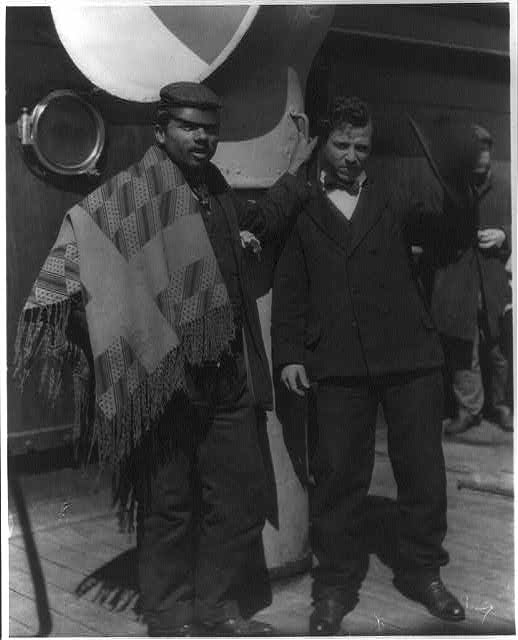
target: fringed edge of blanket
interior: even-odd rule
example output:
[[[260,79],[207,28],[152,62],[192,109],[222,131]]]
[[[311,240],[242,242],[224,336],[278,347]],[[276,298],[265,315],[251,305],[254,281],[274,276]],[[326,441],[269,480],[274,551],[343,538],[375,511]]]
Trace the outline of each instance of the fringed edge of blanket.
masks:
[[[115,464],[128,456],[139,443],[142,437],[161,416],[173,394],[178,391],[186,391],[185,363],[198,364],[208,360],[216,360],[230,348],[231,340],[236,337],[231,304],[213,310],[203,317],[181,328],[180,342],[178,348],[168,353],[153,372],[142,381],[131,394],[129,403],[125,411],[108,420],[96,406],[96,421],[94,437],[99,449],[100,460],[104,462],[108,460]]]
[[[45,396],[51,407],[55,404],[62,387],[64,366],[66,361],[72,365],[74,377],[79,368],[79,364],[87,363],[80,348],[69,340],[66,335],[66,329],[73,304],[69,298],[46,306],[30,307],[24,310],[19,320],[14,348],[13,376],[22,391],[28,378],[35,365],[41,365],[39,385],[38,391]]]
[[[72,368],[75,409],[75,423],[77,435],[88,431],[90,441],[88,458],[97,449],[101,473],[109,464],[114,474],[114,506],[118,506],[120,529],[129,531],[133,530],[136,499],[132,482],[127,478],[123,478],[122,465],[128,461],[144,435],[161,416],[175,392],[186,391],[185,364],[190,363],[196,365],[208,360],[216,360],[229,349],[235,333],[231,304],[214,309],[204,316],[182,327],[179,346],[165,356],[156,369],[142,381],[133,392],[124,411],[108,420],[96,403],[92,429],[89,424],[90,398],[90,374],[87,361],[81,349],[67,339],[66,329],[72,306],[69,299],[48,306],[29,308],[24,311],[19,322],[15,345],[14,374],[21,391],[32,369],[41,365],[39,389],[51,405],[55,403],[62,388],[64,366],[67,362]]]
[[[119,528],[122,532],[133,531],[135,521],[136,497],[132,480],[124,465],[131,467],[130,460],[133,453],[146,433],[150,431],[163,414],[169,401],[175,392],[187,391],[185,369],[186,363],[199,364],[208,360],[216,360],[226,351],[230,349],[231,342],[235,336],[235,329],[231,304],[213,310],[203,318],[199,319],[181,328],[180,344],[177,349],[168,353],[155,370],[133,391],[129,404],[124,412],[109,420],[96,408],[92,445],[97,447],[101,469],[108,463],[113,472],[113,487],[114,505],[118,510]]]
[[[142,382],[133,393],[125,412],[108,421],[97,407],[92,446],[97,446],[101,469],[108,463],[113,471],[113,501],[117,511],[120,532],[131,532],[135,529],[137,498],[132,476],[132,454],[137,448],[145,434],[150,431],[163,414],[174,393],[183,391],[187,392],[185,369],[187,363],[196,365],[208,360],[216,360],[226,351],[230,350],[230,345],[235,336],[235,328],[231,304],[211,310],[204,318],[200,318],[181,328],[180,343],[179,348],[167,354],[155,371]]]
[[[235,336],[235,329],[231,304],[229,303],[224,306],[213,309],[204,317],[181,327],[181,343],[184,349],[184,354],[189,363],[196,365],[206,361],[217,360],[222,353],[229,347],[231,341]]]

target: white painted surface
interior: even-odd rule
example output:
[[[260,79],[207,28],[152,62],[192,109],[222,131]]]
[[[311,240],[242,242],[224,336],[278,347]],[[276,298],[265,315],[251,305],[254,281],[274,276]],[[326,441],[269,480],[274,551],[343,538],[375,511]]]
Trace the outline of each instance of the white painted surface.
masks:
[[[278,530],[267,522],[263,532],[263,538],[267,565],[269,569],[277,569],[304,559],[307,555],[309,550],[308,500],[307,493],[296,476],[285,446],[282,434],[282,427],[274,412],[268,412],[268,420],[267,427],[271,453],[276,481],[279,522]],[[263,337],[269,358],[271,353],[270,327],[271,321],[271,292],[258,301],[258,305]]]

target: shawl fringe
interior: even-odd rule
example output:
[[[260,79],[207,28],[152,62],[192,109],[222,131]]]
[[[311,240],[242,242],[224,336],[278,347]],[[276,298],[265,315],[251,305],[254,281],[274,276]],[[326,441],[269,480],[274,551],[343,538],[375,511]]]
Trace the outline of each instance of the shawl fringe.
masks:
[[[209,360],[218,360],[224,351],[228,350],[235,333],[231,303],[212,311],[181,328],[180,343],[178,348],[167,353],[156,369],[144,378],[131,395],[123,412],[119,412],[111,419],[107,419],[97,405],[95,409],[94,422],[90,440],[90,454],[96,446],[102,468],[108,463],[115,467],[137,447],[142,437],[162,415],[174,392],[186,391],[185,363],[196,364]],[[20,319],[15,345],[14,376],[22,390],[31,371],[41,365],[38,390],[51,405],[55,404],[62,388],[64,369],[67,364],[71,366],[73,379],[76,435],[82,433],[89,422],[91,394],[91,371],[83,351],[66,337],[66,329],[71,309],[70,299],[49,306],[27,309]]]
[[[71,299],[65,299],[44,307],[35,307],[25,310],[18,323],[17,334],[14,347],[14,371],[13,376],[22,391],[32,370],[39,366],[40,370],[38,391],[46,398],[50,406],[54,406],[62,389],[64,369],[66,363],[70,364],[73,369],[74,382],[80,383],[79,378],[85,375],[83,369],[89,367],[82,350],[67,338],[66,331],[72,306]],[[78,399],[82,389],[77,388]]]
[[[87,326],[92,344],[104,343],[108,338],[117,349],[113,352],[108,348],[92,360],[74,334],[75,326],[69,322],[83,292],[91,293],[92,308],[96,314],[96,288],[88,281],[101,271],[83,272],[81,258],[88,261],[92,243],[91,228],[111,242],[102,249],[99,260],[109,262],[118,251],[125,258],[138,252],[162,228],[175,224],[177,197],[182,215],[198,214],[200,206],[177,166],[170,160],[165,151],[154,145],[146,153],[142,160],[99,187],[67,213],[56,242],[42,268],[20,317],[14,349],[14,377],[22,391],[30,374],[37,381],[39,392],[51,406],[55,405],[68,376],[72,377],[76,446],[88,460],[97,450],[101,473],[107,464],[111,465],[121,491],[116,492],[121,509],[134,513],[135,491],[124,469],[134,452],[138,452],[143,436],[158,423],[174,393],[187,391],[186,366],[218,361],[225,351],[229,350],[235,335],[232,307],[226,290],[219,289],[214,296],[215,287],[223,282],[210,242],[192,235],[199,232],[184,230],[187,239],[198,244],[203,260],[203,290],[198,301],[189,301],[192,306],[185,307],[185,321],[164,315],[178,337],[178,346],[168,351],[169,345],[154,344],[150,354],[158,350],[160,360],[150,372],[142,366],[137,367],[137,385],[135,389],[120,342],[117,346],[110,330],[119,327]],[[158,253],[149,263],[150,270],[161,269],[178,280],[173,299],[168,301],[167,313],[192,296],[191,287],[196,284],[196,275],[187,269],[182,272],[172,256],[171,263],[162,263]],[[146,358],[145,344],[136,347],[135,358]],[[97,366],[103,379],[109,386],[105,390],[95,376]],[[113,235],[113,227],[118,224],[122,232]],[[210,300],[214,307],[207,310],[204,300]],[[160,220],[156,219],[156,206],[160,207]],[[116,278],[133,277],[127,273],[123,276],[117,272]],[[144,320],[143,333],[149,329]],[[126,336],[115,334],[122,341]]]

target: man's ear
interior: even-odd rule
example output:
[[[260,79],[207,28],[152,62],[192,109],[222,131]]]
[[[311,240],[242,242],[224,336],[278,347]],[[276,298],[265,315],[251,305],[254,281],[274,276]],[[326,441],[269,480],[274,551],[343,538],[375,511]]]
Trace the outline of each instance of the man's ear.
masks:
[[[157,142],[162,146],[165,142],[165,133],[162,126],[159,124],[155,124],[154,128],[155,138]]]

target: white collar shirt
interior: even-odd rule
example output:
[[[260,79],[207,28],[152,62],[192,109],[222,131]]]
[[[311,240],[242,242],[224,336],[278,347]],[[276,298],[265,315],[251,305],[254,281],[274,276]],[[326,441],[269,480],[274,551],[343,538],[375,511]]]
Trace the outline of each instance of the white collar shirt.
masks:
[[[320,183],[326,196],[332,203],[342,214],[347,220],[350,220],[355,210],[364,184],[367,178],[365,172],[362,172],[358,178],[359,188],[358,194],[354,195],[350,194],[344,189],[335,188],[327,189],[324,188],[326,172],[323,169],[320,174]]]

